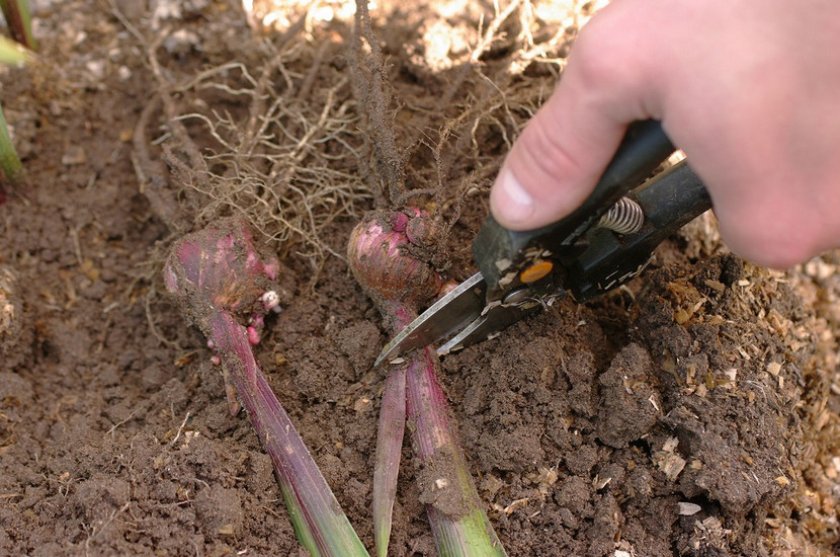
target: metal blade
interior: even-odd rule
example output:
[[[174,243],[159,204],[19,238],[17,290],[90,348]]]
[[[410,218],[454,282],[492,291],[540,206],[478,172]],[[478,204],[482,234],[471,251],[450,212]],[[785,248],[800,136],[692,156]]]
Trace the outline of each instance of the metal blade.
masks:
[[[484,309],[486,285],[482,273],[476,273],[437,301],[411,323],[397,334],[384,348],[375,362],[375,367],[386,361],[390,360],[407,351],[432,344],[460,330],[463,326],[479,317]]]
[[[535,302],[516,306],[508,306],[496,305],[490,308],[482,315],[466,326],[459,333],[446,343],[438,348],[437,355],[443,356],[471,345],[492,338],[504,329],[526,316],[543,308],[541,302]]]

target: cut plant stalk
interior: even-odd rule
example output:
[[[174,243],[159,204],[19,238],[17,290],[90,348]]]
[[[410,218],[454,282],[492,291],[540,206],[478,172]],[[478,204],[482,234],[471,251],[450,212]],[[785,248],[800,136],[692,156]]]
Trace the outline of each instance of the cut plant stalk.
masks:
[[[437,377],[439,364],[435,351],[430,347],[413,352],[388,370],[379,420],[373,490],[374,532],[378,557],[387,555],[396,490],[397,474],[406,419],[409,424],[422,502],[426,504],[427,513],[440,557],[498,557],[506,554],[488,518],[471,477],[443,391]],[[429,218],[417,209],[404,212],[371,214],[354,229],[349,242],[348,257],[353,274],[377,305],[392,333],[396,333],[413,320],[419,307],[438,295],[443,285],[443,279],[432,267],[414,256],[428,243],[432,226]]]
[[[206,229],[187,236],[175,245],[164,269],[166,287],[178,300],[187,318],[206,335],[209,347],[215,350],[265,449],[273,463],[290,517],[301,545],[314,557],[352,557],[369,555],[359,539],[290,419],[275,395],[254,357],[252,346],[258,344],[266,314],[279,307],[275,283],[278,272],[277,261],[264,261],[257,251],[247,226],[235,220],[224,220]]]

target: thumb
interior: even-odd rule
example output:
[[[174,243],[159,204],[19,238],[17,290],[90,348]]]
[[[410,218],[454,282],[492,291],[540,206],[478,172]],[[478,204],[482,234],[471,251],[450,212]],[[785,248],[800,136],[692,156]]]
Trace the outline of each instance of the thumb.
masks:
[[[638,21],[639,13],[618,6],[637,3],[632,1],[612,4],[594,17],[581,33],[572,50],[567,67],[552,96],[530,121],[508,154],[491,192],[490,201],[492,214],[501,225],[514,230],[533,229],[553,222],[567,215],[581,204],[591,191],[618,147],[630,122],[655,116],[650,96],[652,62],[642,54],[646,37],[634,36],[627,30],[637,26],[624,15],[631,11],[632,19]]]

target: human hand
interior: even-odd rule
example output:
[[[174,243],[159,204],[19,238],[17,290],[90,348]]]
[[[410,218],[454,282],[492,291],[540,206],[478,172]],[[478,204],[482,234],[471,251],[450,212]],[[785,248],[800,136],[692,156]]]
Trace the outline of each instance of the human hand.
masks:
[[[530,121],[508,155],[491,193],[491,209],[499,223],[513,230],[528,230],[556,221],[580,205],[590,192],[617,148],[630,121],[660,119],[667,134],[687,155],[690,164],[709,189],[724,241],[736,253],[760,265],[783,268],[840,245],[840,3],[830,0],[814,0],[798,3],[787,0],[618,0],[594,16],[576,41],[566,69],[552,97]]]

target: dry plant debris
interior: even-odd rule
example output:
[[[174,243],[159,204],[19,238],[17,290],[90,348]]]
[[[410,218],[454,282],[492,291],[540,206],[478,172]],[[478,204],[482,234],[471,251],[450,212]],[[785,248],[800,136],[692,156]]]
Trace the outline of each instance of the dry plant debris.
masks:
[[[328,255],[341,257],[322,236],[336,220],[353,216],[372,195],[354,170],[360,146],[357,117],[349,90],[349,77],[334,62],[342,48],[339,35],[294,25],[279,40],[254,36],[241,50],[245,59],[225,61],[195,73],[178,73],[177,68],[161,64],[161,51],[176,31],[166,26],[150,39],[141,36],[158,88],[135,132],[135,161],[144,190],[159,216],[175,230],[196,227],[227,215],[243,218],[284,256],[291,253],[308,260],[314,277]],[[162,134],[154,136],[156,118],[162,118]],[[155,161],[148,145],[161,147]]]

